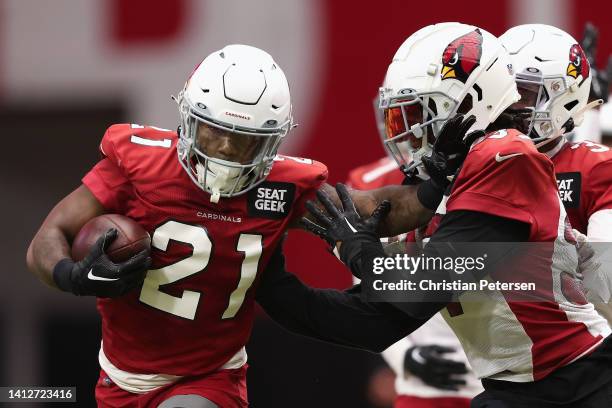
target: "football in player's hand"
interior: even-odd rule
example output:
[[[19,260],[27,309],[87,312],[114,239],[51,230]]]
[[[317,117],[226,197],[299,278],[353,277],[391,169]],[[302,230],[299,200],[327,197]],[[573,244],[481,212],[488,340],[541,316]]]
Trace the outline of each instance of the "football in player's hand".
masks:
[[[145,249],[150,249],[151,241],[149,233],[140,225],[130,218],[116,214],[106,214],[92,219],[83,226],[75,238],[72,244],[72,257],[74,261],[79,261],[86,256],[99,237],[112,228],[116,229],[118,233],[116,238],[107,249],[106,252],[112,262],[122,262],[134,255]]]

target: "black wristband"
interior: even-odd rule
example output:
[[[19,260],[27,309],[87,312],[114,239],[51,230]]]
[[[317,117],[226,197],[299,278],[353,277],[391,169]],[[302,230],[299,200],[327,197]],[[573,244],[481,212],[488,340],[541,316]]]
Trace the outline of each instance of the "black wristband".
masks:
[[[419,184],[417,191],[417,197],[421,204],[425,207],[431,210],[435,211],[440,203],[443,197],[444,189],[442,188],[436,183],[431,179],[429,179]]]
[[[66,258],[59,261],[55,266],[53,270],[53,279],[58,288],[64,291],[74,293],[74,287],[71,276],[74,263],[70,258]]]

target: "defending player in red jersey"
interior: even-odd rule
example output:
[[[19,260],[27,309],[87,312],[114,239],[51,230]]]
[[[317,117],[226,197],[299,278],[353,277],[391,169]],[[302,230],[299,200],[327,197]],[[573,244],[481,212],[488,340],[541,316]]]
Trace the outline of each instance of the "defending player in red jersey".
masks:
[[[420,320],[380,313],[379,306],[365,304],[356,293],[309,289],[285,271],[280,246],[283,235],[304,214],[304,203],[319,188],[325,188],[326,166],[311,160],[277,155],[278,146],[292,126],[289,86],[281,69],[267,53],[250,46],[232,45],[209,55],[193,72],[177,100],[182,121],[178,132],[153,127],[127,124],[110,126],[99,145],[104,158],[83,178],[83,184],[65,198],[52,210],[30,245],[27,257],[28,267],[48,285],[78,295],[98,296],[103,336],[99,359],[102,369],[95,393],[100,407],[175,406],[198,408],[246,406],[246,354],[244,348],[252,327],[254,303],[256,299],[272,317],[293,331],[336,343],[379,351],[385,343],[366,333],[358,341],[345,335],[374,320],[382,333],[388,328],[392,342],[404,336],[412,322],[418,325]],[[119,213],[129,216],[148,230],[152,238],[152,253],[143,252],[122,263],[112,263],[103,251],[118,233],[112,229],[101,237],[84,260],[75,263],[70,257],[70,242],[87,221],[104,213]],[[418,202],[416,189],[386,189],[382,197],[402,196],[406,204],[403,219],[414,225],[420,217],[429,218],[432,212]],[[359,195],[365,213],[375,209],[380,198],[370,193]],[[372,219],[381,218],[380,207]]]
[[[517,75],[517,85],[522,97],[521,101],[510,107],[507,113],[520,130],[531,137],[540,151],[546,154],[554,163],[560,198],[564,205],[573,228],[585,235],[588,242],[599,242],[608,244],[596,244],[594,248],[603,250],[601,256],[605,256],[609,251],[602,246],[612,243],[612,152],[608,147],[588,141],[576,143],[569,142],[567,136],[584,121],[584,112],[602,102],[598,100],[589,103],[589,92],[600,79],[590,65],[588,57],[574,38],[558,28],[540,24],[529,24],[515,27],[507,31],[501,38],[512,56]],[[612,296],[612,271],[602,269],[596,272],[585,273],[585,284],[591,301],[608,303]],[[600,259],[599,263],[604,265],[610,262]],[[598,93],[608,93],[607,89]]]
[[[576,281],[577,255],[572,234],[568,233],[565,210],[558,196],[552,162],[538,151],[528,136],[506,126],[506,117],[498,118],[502,111],[518,100],[516,87],[508,86],[508,81],[514,81],[513,69],[505,50],[498,40],[484,30],[455,23],[428,26],[409,37],[396,54],[389,68],[382,96],[390,151],[401,159],[400,142],[422,147],[429,143],[437,145],[445,131],[462,123],[462,116],[451,117],[457,112],[475,115],[478,126],[487,127],[487,133],[469,142],[471,149],[458,173],[446,173],[453,178],[447,197],[440,203],[437,212],[443,215],[423,253],[426,259],[458,259],[466,254],[460,251],[460,243],[478,242],[475,251],[488,243],[534,243],[523,248],[545,248],[527,262],[504,265],[509,253],[506,247],[487,245],[487,263],[496,267],[484,276],[474,272],[474,279],[498,280],[502,270],[507,281],[537,281],[537,294],[545,297],[527,301],[511,290],[494,287],[483,292],[447,289],[445,285],[462,272],[442,267],[419,267],[404,274],[401,268],[392,266],[383,273],[390,277],[398,274],[416,288],[389,302],[406,313],[426,319],[440,310],[461,341],[473,369],[482,380],[485,390],[471,402],[473,407],[501,408],[505,407],[538,408],[551,406],[567,408],[605,406],[612,404],[612,370],[607,362],[612,351],[608,324],[580,294]],[[307,205],[322,226],[307,224],[330,242],[341,242],[340,258],[370,287],[380,277],[372,272],[377,259],[386,262],[384,250],[372,229],[355,211],[350,197],[343,186],[337,186],[345,210],[334,211],[329,201],[327,207],[333,218],[325,219],[315,206]],[[439,154],[435,152],[420,158],[430,174],[445,171],[444,165],[438,166]],[[456,50],[449,58],[445,46]],[[420,285],[424,281],[438,290]],[[560,391],[559,382],[569,386]],[[323,194],[318,194],[321,201],[328,201]],[[419,165],[416,160],[405,168]]]
[[[467,358],[456,336],[444,321],[439,312],[418,329],[381,353],[382,357],[396,375],[394,384],[397,397],[394,403],[394,408],[438,408],[451,407],[455,408],[468,407],[472,398],[483,390],[475,375],[467,366]],[[428,178],[422,165],[416,167],[412,177],[407,177],[400,169],[394,158],[387,156],[374,162],[358,167],[350,172],[347,182],[348,187],[363,190],[375,189],[388,185],[395,185],[404,183],[417,184]],[[423,227],[390,239],[384,238],[380,242],[399,241],[413,247],[416,254],[418,248],[422,248],[427,228]],[[386,138],[385,123],[376,98],[375,105],[375,114],[377,125],[383,144]],[[409,151],[402,152],[407,155],[419,150],[421,146],[398,146]]]

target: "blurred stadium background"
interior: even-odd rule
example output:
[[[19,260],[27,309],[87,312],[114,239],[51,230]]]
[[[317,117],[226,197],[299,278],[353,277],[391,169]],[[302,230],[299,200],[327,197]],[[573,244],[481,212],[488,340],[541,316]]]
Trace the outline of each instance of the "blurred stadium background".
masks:
[[[25,252],[33,234],[53,204],[79,184],[80,177],[98,160],[97,144],[107,126],[115,122],[143,123],[175,129],[179,116],[169,94],[177,93],[194,66],[206,55],[228,43],[245,43],[268,50],[284,69],[291,84],[295,116],[300,126],[290,134],[282,150],[286,153],[316,159],[329,165],[331,182],[343,181],[350,169],[381,157],[384,153],[376,133],[371,103],[393,54],[406,37],[424,25],[444,21],[459,21],[478,25],[497,35],[516,24],[532,22],[553,24],[580,38],[585,22],[591,21],[600,29],[599,66],[603,65],[612,50],[612,3],[607,0],[485,0],[420,2],[393,0],[383,2],[272,0],[245,1],[163,0],[0,0],[0,175],[2,191],[0,203],[3,225],[0,284],[0,385],[77,385],[78,407],[95,406],[92,394],[98,371],[99,323],[93,299],[80,299],[47,289],[25,270]],[[261,314],[248,349],[250,358],[249,395],[253,407],[385,407],[392,380],[378,356],[331,346],[290,335]],[[350,276],[333,257],[325,255],[323,244],[317,239],[295,231],[285,245],[290,269],[311,285],[342,288],[350,285]]]

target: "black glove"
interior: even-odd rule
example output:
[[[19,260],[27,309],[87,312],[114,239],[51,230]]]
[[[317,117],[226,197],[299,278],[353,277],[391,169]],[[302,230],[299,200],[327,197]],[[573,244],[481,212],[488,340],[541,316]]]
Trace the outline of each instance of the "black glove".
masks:
[[[596,65],[597,42],[599,33],[597,28],[592,23],[586,23],[584,31],[583,38],[581,42],[581,46],[588,60],[590,66],[592,79],[590,92],[588,102],[590,102],[601,98],[604,102],[608,102],[610,80],[612,73],[612,57],[608,57],[608,66],[604,69],[598,69]]]
[[[464,115],[458,114],[446,121],[435,141],[431,155],[422,157],[422,163],[430,178],[419,186],[418,198],[425,207],[435,210],[441,199],[443,194],[450,183],[450,178],[455,175],[465,159],[473,142],[480,137],[484,136],[485,132],[481,130],[473,131],[467,134],[468,130],[472,127],[476,120],[474,114],[464,120]]]
[[[316,223],[306,218],[302,218],[301,223],[308,230],[326,240],[330,245],[331,249],[335,248],[337,242],[343,242],[340,251],[340,259],[350,267],[350,263],[353,259],[354,251],[349,251],[349,249],[359,252],[361,242],[376,242],[380,244],[376,231],[380,223],[389,213],[391,206],[390,202],[386,200],[379,204],[368,218],[362,218],[358,213],[347,189],[343,183],[336,184],[336,190],[341,201],[343,209],[339,210],[325,193],[317,190],[317,198],[324,206],[328,214],[324,213],[313,201],[306,201],[306,207],[315,219]]]
[[[73,293],[78,296],[88,295],[104,298],[112,298],[122,296],[142,283],[151,263],[148,250],[144,250],[124,262],[114,264],[104,252],[117,237],[117,229],[110,229],[103,236],[99,238],[84,259],[76,263],[68,258],[62,260],[54,267],[53,278],[56,284],[61,290]]]
[[[434,345],[416,346],[409,348],[406,352],[404,359],[404,369],[414,375],[421,379],[424,383],[433,387],[445,390],[458,390],[458,386],[465,385],[465,381],[456,377],[467,373],[467,368],[464,363],[447,359],[442,356],[444,353],[455,352],[453,348]]]
[[[423,157],[422,161],[430,177],[434,179],[440,184],[445,186],[449,184],[448,177],[454,175],[465,159],[469,151],[471,145],[476,139],[485,135],[484,130],[478,130],[467,133],[476,121],[476,117],[472,115],[464,119],[464,114],[458,114],[446,121],[441,130],[433,146],[432,156]]]

